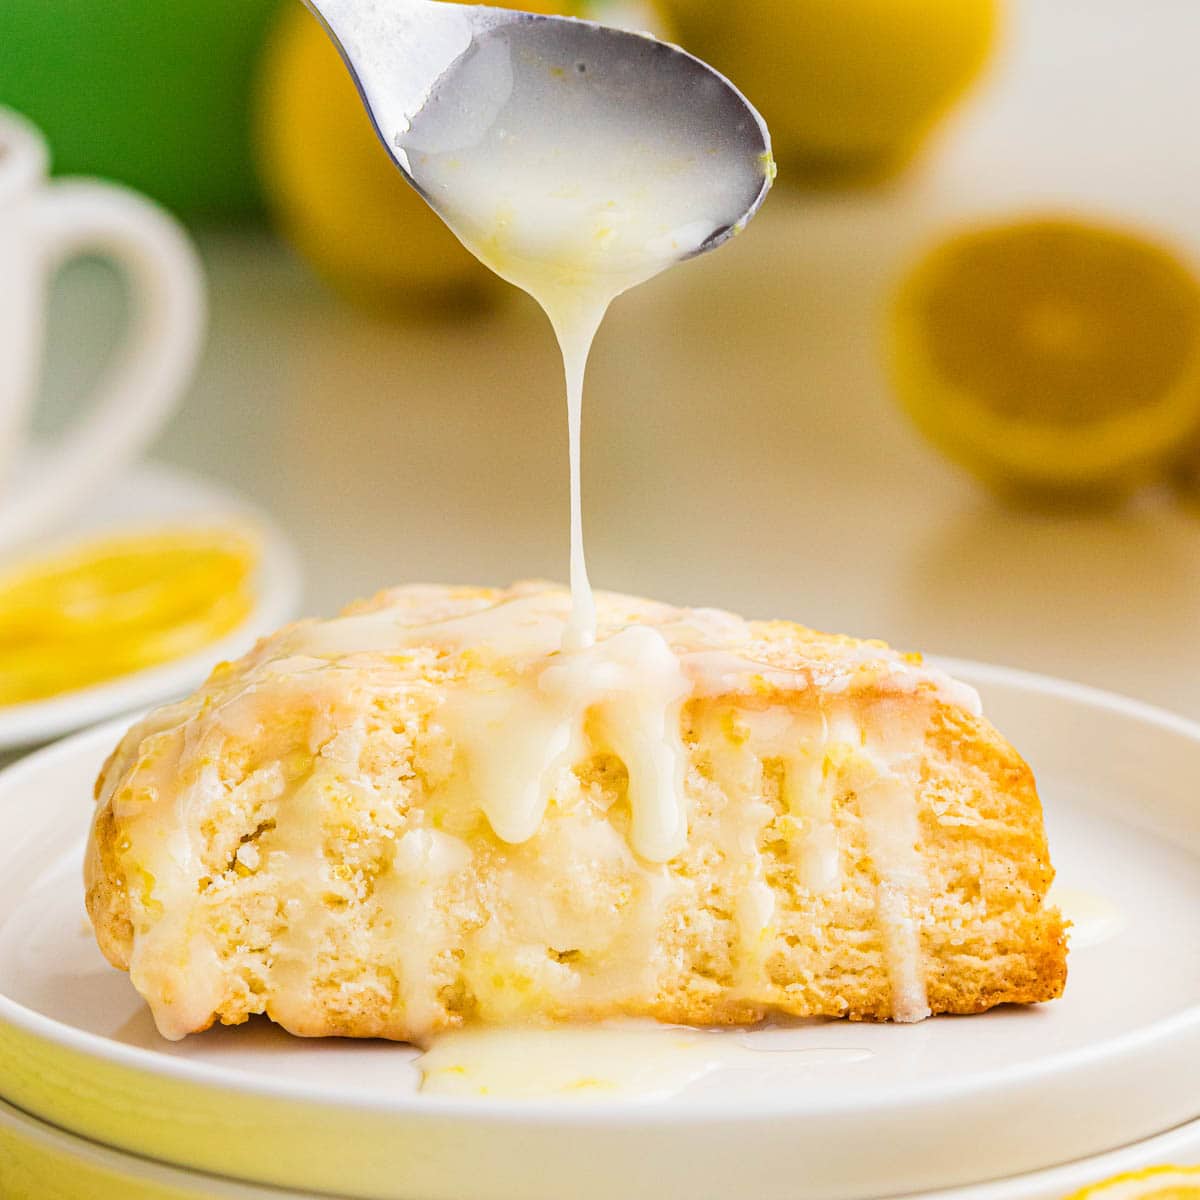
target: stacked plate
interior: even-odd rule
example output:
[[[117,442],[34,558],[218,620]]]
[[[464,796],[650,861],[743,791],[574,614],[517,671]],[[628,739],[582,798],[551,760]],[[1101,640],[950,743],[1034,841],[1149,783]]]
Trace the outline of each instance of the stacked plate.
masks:
[[[115,725],[78,736],[23,760],[0,777],[0,1099],[0,1193],[9,1198],[269,1197],[327,1195],[384,1200],[724,1200],[836,1200],[943,1192],[949,1200],[1020,1200],[1061,1196],[1090,1181],[1155,1162],[1200,1161],[1200,807],[1200,726],[1113,696],[1002,670],[957,663],[950,669],[980,688],[989,714],[1031,761],[1039,777],[1065,907],[1079,913],[1068,990],[1060,1003],[906,1027],[809,1025],[789,1035],[866,1051],[798,1059],[768,1054],[665,1100],[513,1101],[423,1095],[411,1049],[385,1044],[293,1040],[264,1024],[163,1043],[126,979],[103,963],[84,920],[79,875],[94,775],[121,730]]]

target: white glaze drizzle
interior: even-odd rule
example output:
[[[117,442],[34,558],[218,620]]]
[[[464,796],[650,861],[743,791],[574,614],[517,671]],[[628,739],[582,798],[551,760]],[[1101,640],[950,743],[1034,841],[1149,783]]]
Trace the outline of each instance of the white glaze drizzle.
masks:
[[[447,926],[452,924],[442,901],[442,889],[471,864],[471,851],[463,841],[438,830],[417,827],[398,837],[388,871],[377,884],[377,898],[392,927],[383,959],[395,965],[405,1017],[416,1029],[433,1023],[439,1012],[435,987],[431,984],[435,957],[447,942]]]
[[[661,1099],[677,1094],[715,1073],[748,1070],[757,1081],[768,1072],[787,1071],[796,1082],[812,1082],[812,1072],[831,1067],[840,1068],[870,1060],[873,1052],[860,1047],[823,1044],[817,1029],[763,1029],[750,1032],[712,1031],[656,1025],[648,1022],[616,1021],[589,1027],[471,1029],[439,1036],[417,1061],[424,1092],[451,1096],[519,1100],[591,1101],[609,1099]]]
[[[270,867],[293,902],[324,877],[322,796],[370,785],[357,774],[365,736],[360,721],[346,725],[330,704],[361,713],[364,702],[338,682],[372,663],[372,694],[389,686],[376,670],[393,659],[433,679],[434,714],[460,762],[460,796],[481,807],[498,837],[517,848],[544,829],[546,802],[569,803],[575,768],[599,751],[615,754],[628,772],[631,860],[640,895],[628,930],[606,934],[606,945],[641,965],[627,980],[631,995],[644,985],[666,905],[675,892],[666,863],[686,846],[688,809],[681,708],[694,696],[712,695],[718,682],[736,702],[710,711],[731,713],[742,732],[721,759],[719,782],[731,803],[720,843],[735,847],[741,864],[732,918],[740,944],[736,988],[751,998],[761,986],[775,938],[776,902],[758,842],[773,813],[762,801],[764,762],[780,762],[780,797],[792,830],[787,840],[800,885],[817,894],[835,893],[843,876],[834,799],[847,790],[857,794],[878,879],[877,914],[898,1020],[916,1020],[926,1012],[918,915],[925,884],[914,816],[927,705],[875,698],[864,728],[862,709],[838,693],[818,696],[816,715],[764,698],[763,686],[809,690],[814,668],[783,672],[714,645],[739,642],[751,627],[734,617],[605,596],[599,638],[589,649],[564,654],[559,647],[571,600],[563,591],[517,589],[515,598],[498,604],[483,596],[448,607],[441,620],[423,621],[430,609],[403,603],[335,621],[300,625],[282,634],[208,710],[208,720],[188,722],[182,705],[141,726],[144,763],[135,795],[113,795],[113,807],[139,845],[135,856],[155,879],[154,902],[177,916],[148,922],[135,939],[134,975],[187,962],[188,986],[177,989],[186,1002],[159,1014],[164,1033],[178,1037],[220,1002],[220,971],[180,925],[199,875],[200,818],[214,807],[223,786],[212,765],[222,759],[224,739],[252,742],[269,716],[259,703],[259,684],[272,690],[271,712],[291,703],[278,689],[296,690],[297,703],[317,703],[306,775],[284,778],[275,763],[238,785],[278,797],[287,789],[285,824],[273,838]],[[406,1011],[432,1013],[437,997],[429,982],[443,890],[471,858],[467,846],[428,829],[398,837],[392,869],[381,878],[379,904],[398,926],[393,953]],[[306,995],[313,961],[329,930],[320,915],[295,912],[297,931],[274,964],[280,998],[271,1014],[294,1028],[305,1020],[304,1008],[288,1013],[286,994]],[[594,981],[601,1001],[619,990],[611,973]],[[111,788],[129,764],[128,754],[116,760],[105,779]],[[158,797],[167,797],[175,816],[165,821]],[[190,961],[178,958],[178,945],[189,945]],[[818,656],[816,672],[833,669]]]
[[[1072,953],[1100,945],[1119,936],[1130,926],[1130,916],[1113,899],[1100,893],[1084,890],[1056,880],[1045,897],[1045,905],[1059,908],[1069,925],[1069,942]]]
[[[721,150],[727,132],[700,122],[645,122],[631,135],[628,113],[609,85],[585,76],[587,63],[558,64],[511,43],[504,28],[492,36],[479,41],[455,68],[456,104],[427,104],[409,130],[397,138],[415,182],[466,247],[498,275],[530,294],[548,314],[562,351],[567,388],[570,456],[572,609],[562,644],[568,651],[588,648],[596,636],[595,601],[588,581],[582,527],[580,439],[584,373],[592,342],[612,300],[695,252],[709,237],[743,219],[748,200],[758,194],[771,168],[768,160]]]
[[[595,642],[597,622],[595,599],[588,575],[584,540],[581,485],[583,391],[586,366],[593,341],[609,302],[606,298],[593,310],[573,319],[567,319],[571,309],[551,303],[546,309],[555,328],[563,358],[567,396],[570,485],[570,579],[572,607],[562,640],[564,651],[585,650]]]
[[[925,865],[919,849],[918,812],[916,798],[925,719],[896,711],[894,705],[878,705],[870,726],[862,726],[840,713],[831,723],[830,738],[850,748],[843,769],[855,792],[866,831],[868,849],[877,874],[876,910],[892,992],[892,1016],[898,1023],[919,1022],[930,1015],[917,906],[929,889]]]
[[[403,610],[386,609],[301,628],[288,648],[293,655],[341,657],[421,646],[493,657],[503,673],[446,688],[439,718],[466,755],[488,818],[500,838],[518,844],[536,833],[557,773],[583,758],[582,729],[588,713],[598,712],[611,749],[629,769],[633,848],[649,861],[667,861],[684,848],[687,824],[682,778],[684,758],[679,719],[683,701],[695,695],[754,690],[765,685],[800,690],[808,686],[804,673],[777,669],[710,646],[736,629],[748,640],[748,625],[732,615],[703,610],[646,614],[656,625],[633,623],[608,630],[599,641],[571,653],[558,651],[574,610],[560,592],[546,591],[526,595],[428,625],[406,625]],[[823,749],[827,731],[786,725],[754,742],[757,753],[785,758],[787,805],[806,826],[802,868],[807,886],[819,891],[834,887],[837,877],[837,849]],[[894,681],[904,669],[913,684],[938,681],[883,649],[874,652]]]
[[[777,757],[783,765],[782,790],[787,812],[799,826],[799,835],[791,843],[799,880],[806,889],[819,894],[828,894],[839,886],[841,875],[838,835],[834,815],[835,775],[829,768],[826,752],[829,738],[828,722],[823,709],[817,718],[803,718],[784,710],[768,710],[763,713],[746,714],[753,748],[759,757]]]

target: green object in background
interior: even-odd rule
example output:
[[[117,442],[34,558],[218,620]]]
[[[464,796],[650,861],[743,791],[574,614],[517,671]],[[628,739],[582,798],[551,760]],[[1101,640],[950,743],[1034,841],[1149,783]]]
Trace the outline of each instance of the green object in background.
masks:
[[[251,92],[260,47],[278,0],[0,0],[0,104],[18,110],[40,126],[50,143],[55,174],[94,174],[128,184],[182,214],[223,216],[258,211],[260,198],[249,145]]]

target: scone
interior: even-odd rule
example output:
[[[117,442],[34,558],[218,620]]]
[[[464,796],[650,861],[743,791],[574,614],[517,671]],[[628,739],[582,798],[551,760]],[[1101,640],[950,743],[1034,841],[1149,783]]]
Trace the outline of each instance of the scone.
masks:
[[[128,732],[103,769],[86,868],[87,904],[103,953],[130,976],[169,1039],[263,1013],[295,1034],[420,1040],[465,1022],[588,1021],[627,1015],[695,1025],[752,1023],[772,1014],[903,1021],[1057,998],[1066,977],[1063,919],[1044,900],[1053,876],[1031,770],[981,714],[973,691],[880,644],[602,593],[596,645],[571,655],[559,651],[569,595],[545,584],[510,589],[399,587],[333,621],[295,623],[216,671],[195,696],[153,714]]]

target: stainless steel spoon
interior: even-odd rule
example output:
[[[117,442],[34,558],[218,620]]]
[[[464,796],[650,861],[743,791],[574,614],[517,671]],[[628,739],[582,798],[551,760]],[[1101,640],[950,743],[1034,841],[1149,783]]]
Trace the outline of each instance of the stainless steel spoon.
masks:
[[[564,72],[586,87],[599,120],[617,115],[628,138],[652,137],[655,145],[677,145],[691,153],[700,136],[714,171],[738,172],[740,203],[684,258],[713,249],[743,227],[760,207],[775,177],[768,130],[761,116],[733,84],[693,55],[651,37],[576,19],[431,0],[305,0],[333,38],[355,80],[380,139],[411,184],[438,210],[440,206],[415,177],[408,149],[426,143],[431,135],[444,142],[449,127],[463,145],[503,116],[508,94],[521,84],[522,73]],[[480,91],[478,62],[503,60],[503,71],[490,73],[488,89]],[[517,128],[507,132],[518,138],[532,132]]]

